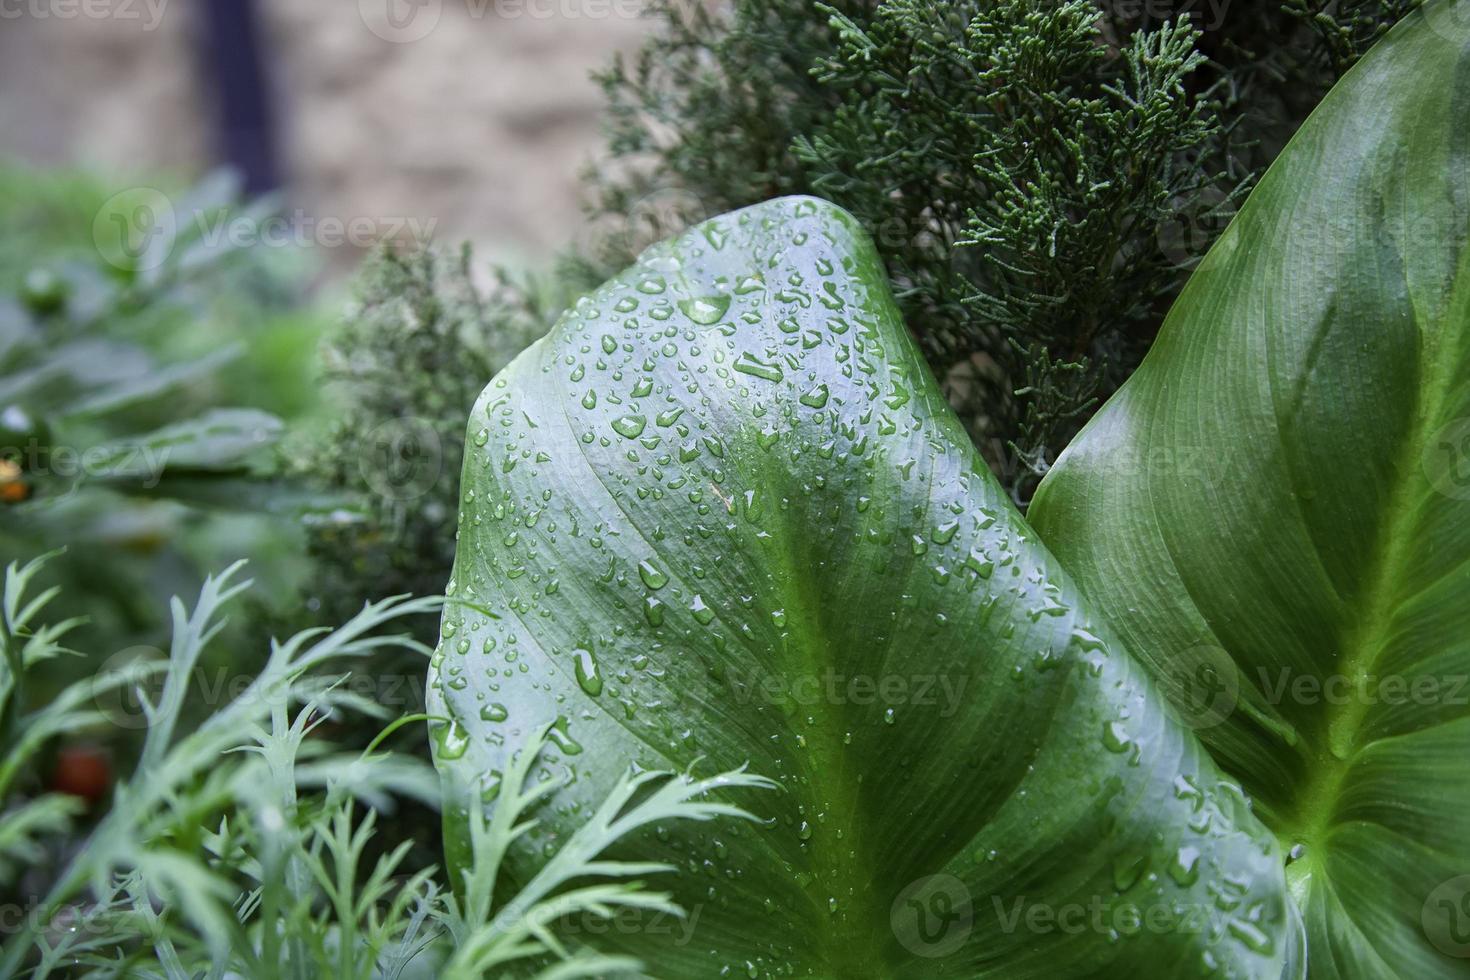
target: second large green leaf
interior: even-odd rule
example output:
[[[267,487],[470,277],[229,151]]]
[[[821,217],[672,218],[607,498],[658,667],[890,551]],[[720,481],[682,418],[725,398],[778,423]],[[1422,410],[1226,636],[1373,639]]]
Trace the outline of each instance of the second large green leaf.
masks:
[[[495,804],[496,776],[528,731],[554,721],[547,772],[571,774],[510,860],[521,876],[586,816],[626,767],[728,769],[746,764],[781,787],[735,800],[765,823],[670,826],[636,840],[621,857],[671,863],[680,873],[658,878],[690,912],[686,922],[561,923],[564,937],[640,954],[658,977],[864,977],[1281,976],[1293,937],[1277,846],[1152,687],[1014,511],[947,406],[898,316],[875,250],[847,214],[819,200],[782,199],[716,219],[661,247],[582,302],[487,388],[471,417],[452,598],[433,668],[438,764],[453,798],[446,817],[452,867],[465,864],[464,807]]]
[[[1199,730],[1218,762],[1243,781],[1264,818],[1295,858],[1286,872],[1307,926],[1309,970],[1314,978],[1465,976],[1470,968],[1470,555],[1470,130],[1470,1],[1432,3],[1400,25],[1331,93],[1269,172],[1184,291],[1143,366],[1057,462],[1029,513],[1047,541]]]

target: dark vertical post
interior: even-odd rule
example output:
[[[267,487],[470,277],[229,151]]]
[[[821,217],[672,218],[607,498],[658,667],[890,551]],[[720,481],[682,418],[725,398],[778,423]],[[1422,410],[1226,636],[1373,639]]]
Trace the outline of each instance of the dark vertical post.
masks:
[[[273,115],[263,56],[256,0],[203,0],[202,46],[206,72],[211,76],[216,99],[217,150],[222,162],[241,174],[246,193],[252,196],[276,189],[280,183]]]

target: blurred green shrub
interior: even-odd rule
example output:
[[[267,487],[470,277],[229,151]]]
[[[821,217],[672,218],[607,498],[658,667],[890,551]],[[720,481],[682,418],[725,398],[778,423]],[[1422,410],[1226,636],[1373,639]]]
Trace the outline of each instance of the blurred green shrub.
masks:
[[[312,411],[315,402],[310,369],[320,327],[304,300],[308,267],[299,250],[270,247],[246,232],[270,210],[269,203],[244,206],[231,179],[218,174],[185,191],[115,187],[89,176],[0,167],[0,221],[9,231],[0,248],[0,562],[67,547],[53,570],[64,584],[62,604],[116,648],[156,641],[166,625],[157,614],[169,593],[196,588],[206,570],[248,553],[272,568],[270,596],[282,601],[291,595],[291,523],[258,515],[302,504],[301,495],[276,479],[275,445],[287,419]]]
[[[310,589],[312,611],[332,622],[352,613],[364,599],[397,594],[436,594],[443,589],[454,557],[459,485],[468,413],[486,383],[524,348],[542,335],[571,299],[594,284],[571,270],[543,281],[516,278],[502,269],[483,270],[485,281],[477,284],[469,247],[455,251],[382,249],[367,260],[355,282],[355,297],[340,324],[328,332],[320,356],[329,423],[300,431],[287,441],[286,456],[294,473],[330,492],[345,495],[353,503],[307,518],[308,551],[315,563]]]

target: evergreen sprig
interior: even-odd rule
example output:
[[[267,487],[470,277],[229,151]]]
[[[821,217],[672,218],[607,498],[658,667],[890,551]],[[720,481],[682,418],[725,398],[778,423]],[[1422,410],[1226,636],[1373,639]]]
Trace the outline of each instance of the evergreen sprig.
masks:
[[[562,294],[496,271],[488,289],[477,286],[467,245],[458,251],[378,251],[366,262],[356,284],[356,299],[322,346],[322,379],[332,401],[334,421],[326,432],[300,433],[286,451],[294,469],[356,502],[354,506],[312,515],[308,527],[309,548],[321,571],[314,582],[313,604],[322,621],[339,621],[367,596],[434,594],[443,589],[454,555],[454,531],[467,416],[484,385],[527,345],[547,329],[559,309]]]
[[[883,254],[909,323],[985,455],[1024,506],[1036,481],[1093,409],[1135,368],[1170,302],[1258,174],[1341,72],[1418,0],[1290,0],[1262,4],[1068,2],[1041,5],[1020,0],[844,0],[815,4],[788,0],[739,0],[714,8],[661,0],[650,7],[662,26],[641,52],[598,76],[609,100],[610,165],[593,177],[595,215],[625,215],[646,207],[667,218],[603,263],[610,267],[691,221],[783,193],[814,192],[848,208],[869,229]]]

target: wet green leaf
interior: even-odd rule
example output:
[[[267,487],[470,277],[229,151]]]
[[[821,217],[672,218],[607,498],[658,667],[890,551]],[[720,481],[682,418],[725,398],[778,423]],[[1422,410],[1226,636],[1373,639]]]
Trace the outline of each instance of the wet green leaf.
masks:
[[[1312,978],[1465,976],[1470,950],[1470,364],[1470,3],[1441,1],[1408,18],[1332,92],[1276,163],[1186,288],[1143,366],[1057,462],[1029,512],[1039,531],[1196,728],[1222,766],[1242,781],[1263,819],[1294,857],[1286,872],[1306,925]]]
[[[490,384],[473,410],[462,492],[457,562],[431,678],[438,764],[450,791],[446,809],[451,868],[465,867],[467,808],[492,804],[510,750],[548,722],[547,774],[570,774],[508,859],[523,880],[585,819],[627,768],[727,770],[743,765],[778,782],[781,792],[727,794],[765,823],[656,826],[616,855],[675,866],[679,874],[660,878],[689,914],[685,921],[560,922],[563,938],[641,956],[658,977],[937,977],[1200,976],[1279,977],[1292,950],[1279,849],[1104,626],[1008,502],[946,404],[900,321],[874,248],[846,212],[811,198],[786,198],[717,218],[658,248],[586,299]]]

